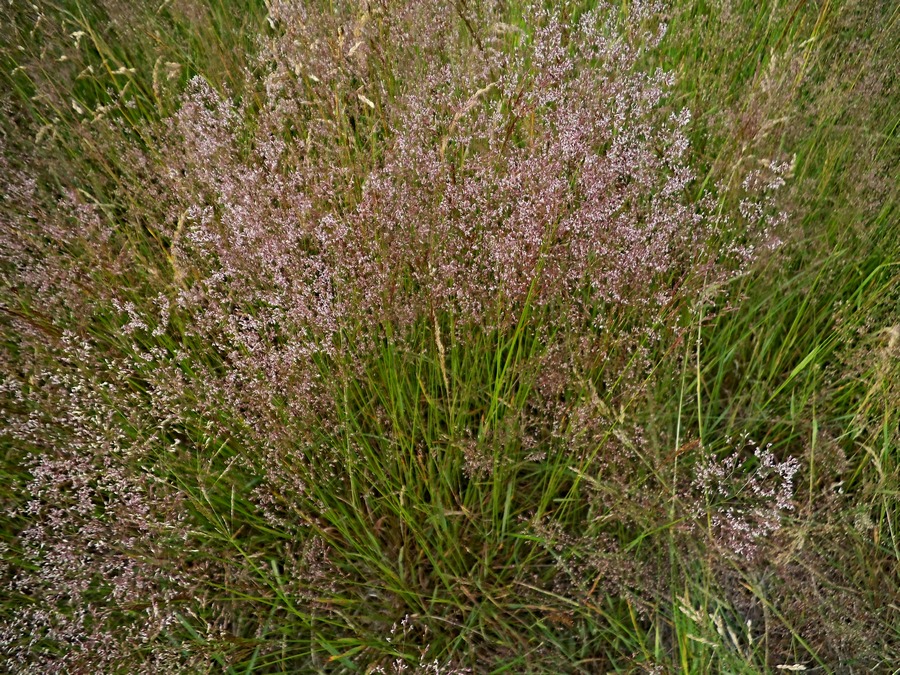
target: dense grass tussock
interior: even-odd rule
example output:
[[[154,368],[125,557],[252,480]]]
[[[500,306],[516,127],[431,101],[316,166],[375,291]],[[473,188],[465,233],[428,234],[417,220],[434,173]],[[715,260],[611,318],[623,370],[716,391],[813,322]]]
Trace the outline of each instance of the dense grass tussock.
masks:
[[[340,2],[181,0],[153,3],[65,0],[3,8],[0,162],[0,387],[4,424],[0,660],[12,672],[423,672],[889,672],[900,665],[900,418],[900,268],[897,119],[898,13],[888,2],[705,3]]]

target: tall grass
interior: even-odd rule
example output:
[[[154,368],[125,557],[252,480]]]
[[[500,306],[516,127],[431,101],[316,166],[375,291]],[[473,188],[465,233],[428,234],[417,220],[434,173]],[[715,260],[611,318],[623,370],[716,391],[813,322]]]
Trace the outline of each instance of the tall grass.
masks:
[[[0,627],[4,666],[14,672],[892,672],[900,652],[898,479],[900,475],[900,270],[897,113],[898,11],[889,2],[677,2],[662,7],[615,3],[314,3],[177,0],[160,4],[65,0],[4,7],[2,33],[2,208],[3,580]]]

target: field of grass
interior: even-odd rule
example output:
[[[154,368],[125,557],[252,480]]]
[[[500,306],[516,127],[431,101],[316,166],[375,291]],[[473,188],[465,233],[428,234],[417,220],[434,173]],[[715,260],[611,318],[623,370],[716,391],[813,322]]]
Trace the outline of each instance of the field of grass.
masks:
[[[363,0],[9,0],[0,13],[0,671],[19,673],[900,673],[900,6],[889,0],[672,0],[667,3]]]

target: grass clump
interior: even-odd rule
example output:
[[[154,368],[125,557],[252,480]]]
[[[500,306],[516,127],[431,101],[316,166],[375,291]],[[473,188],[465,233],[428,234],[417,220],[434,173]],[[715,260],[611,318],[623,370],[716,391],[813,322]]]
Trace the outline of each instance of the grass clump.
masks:
[[[677,2],[670,6],[489,3],[257,3],[177,0],[159,5],[69,2],[7,7],[3,41],[2,356],[5,590],[0,608],[0,639],[7,668],[20,672],[679,672],[888,671],[897,643],[898,347],[895,81],[897,13],[888,5]]]

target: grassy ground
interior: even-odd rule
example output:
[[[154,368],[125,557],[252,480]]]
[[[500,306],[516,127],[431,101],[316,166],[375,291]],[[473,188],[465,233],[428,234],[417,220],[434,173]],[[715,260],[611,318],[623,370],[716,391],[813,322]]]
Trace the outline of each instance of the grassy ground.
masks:
[[[534,30],[517,2],[499,8],[502,24],[480,3],[446,4],[453,49],[393,43],[386,12],[352,3],[310,3],[308,25],[278,19],[278,3],[235,1],[136,3],[66,1],[4,6],[0,38],[3,90],[3,390],[4,400],[2,640],[5,666],[13,672],[475,672],[894,672],[900,665],[900,228],[898,215],[900,12],[891,2],[767,2],[678,0],[662,10],[668,31],[631,64],[634,71],[668,70],[676,79],[660,104],[663,113],[688,108],[693,181],[681,190],[688,204],[711,194],[715,215],[739,213],[743,180],[769,158],[792,165],[771,206],[788,214],[748,265],[721,276],[670,272],[671,302],[652,310],[605,303],[592,316],[607,332],[579,332],[538,301],[534,283],[492,323],[468,325],[440,307],[409,316],[389,306],[379,322],[351,321],[299,357],[307,366],[243,365],[259,346],[279,356],[293,343],[288,316],[258,329],[259,343],[225,321],[266,317],[268,295],[244,295],[236,284],[204,302],[224,308],[211,328],[173,298],[208,281],[203,264],[249,274],[240,264],[182,256],[179,242],[197,219],[202,179],[173,198],[166,170],[201,175],[190,133],[219,128],[207,120],[178,128],[178,112],[196,74],[233,101],[237,122],[206,161],[231,168],[237,192],[268,116],[289,121],[279,165],[301,173],[311,161],[331,172],[310,190],[310,202],[352,225],[368,177],[387,162],[392,134],[406,122],[390,110],[430,59],[466,65],[498,31],[511,51]],[[349,56],[358,31],[369,70],[309,75],[335,39]],[[479,150],[451,136],[466,120],[452,111],[439,154],[462,173]],[[454,110],[515,110],[479,80]],[[289,64],[299,83],[272,113],[272,63]],[[541,132],[511,114],[502,148],[527,148]],[[629,2],[607,9],[638,45],[659,17],[632,23]],[[280,184],[251,193],[278,218],[289,190]],[[415,303],[422,281],[411,268],[389,295]],[[265,41],[294,31],[296,52],[267,54]],[[564,25],[585,11],[577,2],[560,10]],[[310,237],[291,240],[297,250],[321,247]]]

